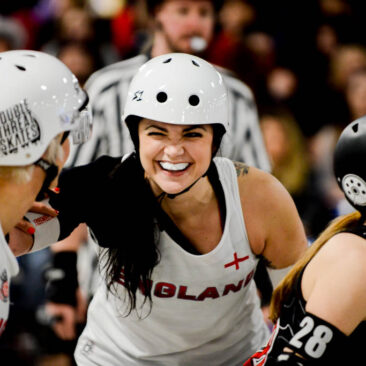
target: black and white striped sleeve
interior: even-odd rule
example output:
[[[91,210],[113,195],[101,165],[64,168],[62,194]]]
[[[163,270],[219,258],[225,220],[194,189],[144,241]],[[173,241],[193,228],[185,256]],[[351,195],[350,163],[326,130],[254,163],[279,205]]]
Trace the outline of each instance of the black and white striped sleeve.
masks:
[[[122,120],[123,110],[127,95],[128,88],[132,78],[141,64],[146,61],[146,57],[141,55],[129,60],[122,61],[116,64],[107,67],[93,74],[86,83],[85,87],[89,95],[93,118],[93,130],[91,139],[87,142],[81,145],[72,145],[66,167],[83,165],[93,161],[102,155],[107,155],[115,157],[120,156],[133,151],[133,145],[130,138],[129,132]]]
[[[244,162],[249,165],[254,166],[268,172],[271,172],[271,167],[266,149],[264,143],[258,117],[257,109],[252,92],[243,82],[231,76],[223,74],[225,82],[228,88],[230,105],[229,130],[223,141],[222,154],[232,160]]]

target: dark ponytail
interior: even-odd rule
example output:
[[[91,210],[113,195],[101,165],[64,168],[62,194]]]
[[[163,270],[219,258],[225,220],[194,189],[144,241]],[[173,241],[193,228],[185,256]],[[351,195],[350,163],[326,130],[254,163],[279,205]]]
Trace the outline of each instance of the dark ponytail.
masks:
[[[157,203],[149,184],[144,177],[144,171],[136,154],[132,154],[112,171],[110,175],[111,191],[117,193],[109,196],[113,201],[113,205],[118,207],[118,213],[114,214],[113,225],[120,234],[120,241],[105,251],[102,256],[105,264],[107,288],[112,293],[117,294],[117,286],[122,284],[127,290],[129,298],[129,306],[126,316],[136,307],[136,293],[140,288],[144,296],[151,301],[151,276],[153,269],[159,261],[159,253],[157,247],[159,233],[156,229],[154,220]]]

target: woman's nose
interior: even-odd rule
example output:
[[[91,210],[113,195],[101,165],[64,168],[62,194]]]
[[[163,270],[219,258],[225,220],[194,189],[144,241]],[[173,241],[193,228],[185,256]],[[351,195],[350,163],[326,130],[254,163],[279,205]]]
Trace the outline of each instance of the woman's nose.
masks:
[[[173,144],[169,144],[165,147],[164,151],[168,156],[173,157],[179,156],[183,155],[184,151],[184,148],[182,144],[178,143],[171,143]]]

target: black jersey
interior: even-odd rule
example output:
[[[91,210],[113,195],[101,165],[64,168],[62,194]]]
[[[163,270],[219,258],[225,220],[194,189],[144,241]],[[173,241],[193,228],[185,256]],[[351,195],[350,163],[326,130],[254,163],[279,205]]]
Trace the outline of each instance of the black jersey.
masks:
[[[280,317],[275,325],[273,332],[267,345],[250,358],[244,366],[269,366],[286,364],[287,365],[337,365],[346,366],[366,364],[364,353],[359,349],[358,345],[363,343],[366,336],[366,321],[361,322],[355,330],[348,337],[342,333],[332,325],[319,318],[306,312],[306,301],[303,296],[301,288],[301,284],[304,271],[306,267],[304,267],[300,273],[286,301],[282,304]],[[287,362],[281,363],[278,359],[286,346],[295,349],[289,345],[301,342],[304,344],[309,341],[313,344],[308,348],[309,352],[323,348],[324,352],[318,359],[309,357],[311,361],[298,362],[298,358],[295,363]],[[351,230],[346,231],[362,237],[366,239],[366,228],[363,226],[358,226]],[[328,330],[334,336],[326,339],[326,331]],[[310,314],[312,325],[303,320],[308,320]],[[324,332],[319,332],[320,328]],[[338,306],[335,302],[334,306]]]
[[[116,222],[116,211],[126,210],[129,208],[123,207],[122,197],[125,196],[120,194],[119,189],[123,184],[119,184],[121,179],[120,174],[115,174],[121,165],[121,157],[115,158],[103,156],[89,164],[69,169],[64,169],[60,175],[58,185],[61,191],[57,194],[54,194],[50,199],[50,205],[59,211],[58,219],[60,223],[61,230],[59,240],[66,238],[80,223],[86,223],[93,233],[98,244],[102,246],[107,247],[114,245],[121,236],[121,222]]]
[[[301,281],[303,276],[304,268],[297,279],[295,288],[288,300],[282,306],[280,319],[276,327],[278,327],[278,332],[275,339],[271,354],[276,357],[286,345],[292,338],[294,333],[294,329],[300,329],[300,323],[306,315],[305,307],[307,306],[301,290]],[[323,365],[358,365],[363,353],[357,352],[356,344],[357,345],[363,342],[366,336],[366,321],[360,323],[351,335],[342,337],[342,343],[333,346],[333,352],[329,353],[316,364]]]

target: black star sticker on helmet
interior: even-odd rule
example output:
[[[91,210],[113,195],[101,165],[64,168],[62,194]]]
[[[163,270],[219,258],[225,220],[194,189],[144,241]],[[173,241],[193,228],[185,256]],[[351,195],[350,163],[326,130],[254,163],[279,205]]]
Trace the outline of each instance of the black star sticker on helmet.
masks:
[[[141,101],[142,99],[142,97],[143,91],[139,90],[140,91],[136,91],[134,94],[134,96],[132,100]]]

